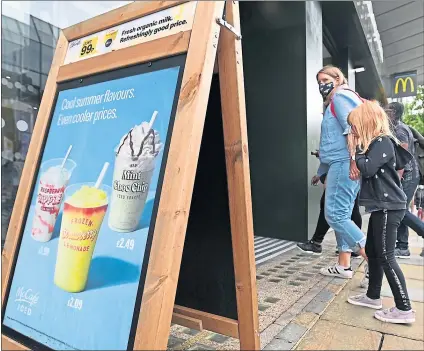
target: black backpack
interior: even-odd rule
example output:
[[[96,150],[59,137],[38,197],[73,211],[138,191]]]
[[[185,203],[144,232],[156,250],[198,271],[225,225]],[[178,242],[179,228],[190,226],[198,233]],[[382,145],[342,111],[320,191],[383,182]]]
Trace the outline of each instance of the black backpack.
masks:
[[[420,182],[420,184],[424,184],[424,137],[414,128],[410,126],[409,126],[415,140],[415,157],[417,161],[419,168],[421,177]]]

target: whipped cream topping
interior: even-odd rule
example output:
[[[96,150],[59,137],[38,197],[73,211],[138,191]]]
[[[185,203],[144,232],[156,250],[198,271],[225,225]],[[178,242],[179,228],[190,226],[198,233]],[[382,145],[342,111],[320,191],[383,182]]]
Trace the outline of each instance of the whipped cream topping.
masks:
[[[122,137],[120,143],[115,149],[116,154],[122,156],[126,156],[133,159],[142,158],[149,158],[154,159],[158,154],[162,148],[162,144],[160,140],[160,137],[157,131],[152,129],[149,130],[149,122],[143,122],[139,125],[137,125],[129,131],[129,133]]]

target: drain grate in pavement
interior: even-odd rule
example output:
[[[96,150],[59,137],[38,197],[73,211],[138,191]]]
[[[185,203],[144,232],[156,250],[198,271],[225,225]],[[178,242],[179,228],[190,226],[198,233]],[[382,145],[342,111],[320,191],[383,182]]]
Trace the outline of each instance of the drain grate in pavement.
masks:
[[[264,300],[264,301],[268,303],[275,303],[279,301],[280,301],[280,299],[272,297],[269,297]]]
[[[298,277],[300,278],[295,279],[298,281],[305,282],[309,280],[310,279],[304,278]]]
[[[214,348],[213,347],[200,344],[195,344],[195,345],[188,349],[189,350],[214,350]]]
[[[183,333],[187,335],[194,336],[200,333],[200,331],[192,329],[187,328],[183,330]]]
[[[260,304],[259,303],[258,308],[260,311],[264,311],[268,309],[270,306],[262,304]]]
[[[291,267],[287,270],[289,271],[293,271],[295,272],[301,269],[299,268],[301,267]]]
[[[228,339],[229,341],[229,337],[224,335],[218,334],[213,334],[210,338],[209,336],[209,340],[220,344],[225,343]]]
[[[303,285],[299,282],[291,281],[287,284],[294,286],[298,286]]]
[[[179,346],[185,342],[185,340],[180,338],[175,337],[171,335],[168,340],[168,346],[167,344],[168,349],[172,349],[177,347],[178,346]]]

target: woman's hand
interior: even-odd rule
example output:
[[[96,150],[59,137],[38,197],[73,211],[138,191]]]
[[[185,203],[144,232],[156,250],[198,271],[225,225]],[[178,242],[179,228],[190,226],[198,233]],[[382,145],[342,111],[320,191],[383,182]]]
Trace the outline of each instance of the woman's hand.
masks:
[[[352,133],[347,136],[348,149],[351,156],[351,157],[356,154],[356,151],[359,144],[359,139],[356,132],[356,128],[352,128]],[[355,180],[353,181],[359,180],[360,176],[360,172],[357,166],[355,161],[352,159],[350,161],[350,172],[349,176],[351,180]]]
[[[355,161],[353,160],[351,160],[350,163],[350,173],[349,175],[350,179],[354,181],[359,180],[360,176],[360,172],[357,166]]]
[[[311,183],[314,187],[315,186],[319,183],[320,179],[321,178],[317,175],[313,176],[313,177],[311,181]]]

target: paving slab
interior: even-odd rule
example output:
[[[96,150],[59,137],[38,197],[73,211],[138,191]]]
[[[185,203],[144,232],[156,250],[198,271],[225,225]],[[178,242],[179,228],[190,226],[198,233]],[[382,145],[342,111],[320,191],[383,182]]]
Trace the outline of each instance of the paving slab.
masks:
[[[423,266],[424,266],[424,258],[418,255],[415,255],[413,253],[409,259],[398,260],[398,264],[399,263],[406,265]]]
[[[284,328],[278,335],[277,333],[277,338],[286,340],[290,342],[295,343],[304,335],[307,330],[307,328],[301,325],[292,322]]]
[[[341,324],[336,322],[332,322],[323,320],[319,320],[302,340],[296,348],[298,350],[378,350],[381,342],[382,334],[378,332]]]
[[[412,257],[412,255],[416,255],[418,256],[420,255],[422,251],[422,247],[418,246],[416,247],[410,247],[410,252]]]
[[[411,301],[424,302],[424,281],[412,279],[408,279],[407,282],[407,289],[409,297]],[[386,279],[384,279],[381,294],[382,296],[393,297],[390,287]]]
[[[319,315],[314,313],[308,312],[303,312],[297,316],[294,320],[294,323],[309,328],[319,317]]]
[[[290,350],[292,349],[294,345],[292,342],[282,339],[274,339],[263,349],[266,350]]]
[[[424,350],[424,343],[423,341],[419,341],[403,338],[398,337],[390,335],[385,335],[381,350],[399,350],[397,351],[406,350]]]
[[[280,333],[284,327],[280,325],[276,324],[272,324],[266,328],[261,334],[260,336],[261,348],[262,349],[270,343],[278,333]]]
[[[419,266],[409,265],[403,264],[403,259],[402,261],[398,260],[398,262],[400,266],[405,277],[405,278],[410,279],[414,279],[423,281],[424,279],[424,266]]]
[[[355,306],[348,303],[347,300],[348,296],[362,293],[361,291],[355,290],[351,290],[346,287],[333,301],[323,314],[321,319],[337,323],[359,327],[384,333],[417,340],[424,340],[423,329],[424,331],[424,304],[419,302],[412,302],[413,309],[416,310],[416,322],[411,325],[397,325],[381,322],[373,317],[374,310],[365,307]],[[388,308],[394,306],[393,298],[383,297],[383,308]]]

